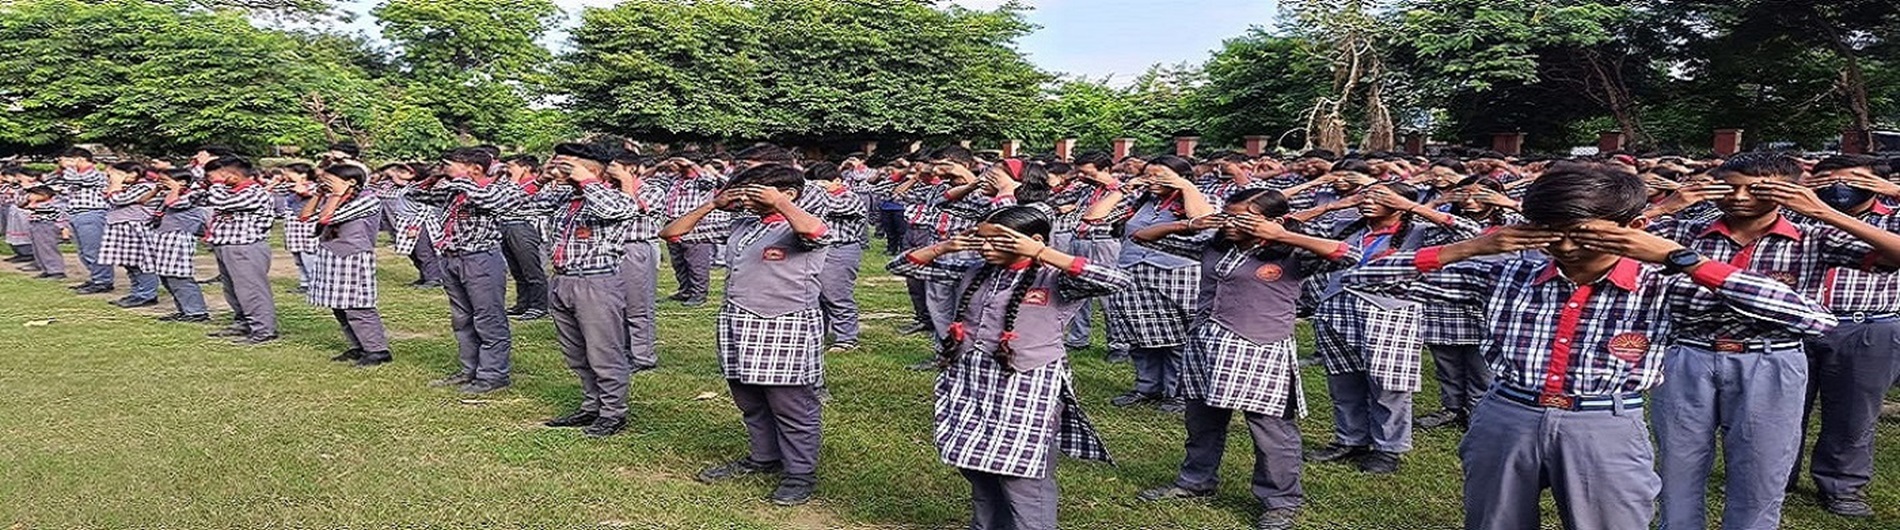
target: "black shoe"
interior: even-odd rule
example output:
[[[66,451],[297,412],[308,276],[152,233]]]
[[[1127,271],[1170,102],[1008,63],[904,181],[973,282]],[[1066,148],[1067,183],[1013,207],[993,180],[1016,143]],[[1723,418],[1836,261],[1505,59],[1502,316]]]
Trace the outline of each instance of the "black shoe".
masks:
[[[139,300],[131,300],[129,296],[108,303],[112,305],[126,309],[153,306],[158,304],[157,299]]]
[[[466,394],[485,394],[494,392],[505,389],[511,386],[511,381],[504,379],[499,380],[477,380],[462,386],[459,390]]]
[[[24,272],[40,272],[43,270],[36,265],[29,264],[24,266],[18,267],[17,270]]]
[[[1331,462],[1354,459],[1369,453],[1371,448],[1364,446],[1351,446],[1341,445],[1334,443],[1320,449],[1305,452],[1304,459],[1308,462]]]
[[[917,322],[900,330],[899,333],[903,335],[911,335],[924,333],[932,331],[932,327],[929,323]]]
[[[263,336],[251,336],[235,339],[233,342],[240,345],[259,345],[275,341],[279,339],[279,335],[265,335]]]
[[[177,322],[186,317],[186,314],[175,312],[162,316],[156,317],[156,321],[163,322]]]
[[[66,286],[71,290],[75,290],[75,291],[92,287],[95,284],[88,280],[89,281],[77,284],[73,284]]]
[[[681,302],[681,306],[688,308],[697,308],[706,305],[709,301],[705,298],[693,298]]]
[[[35,278],[40,279],[63,279],[67,278],[67,275],[63,273],[42,273],[35,276]]]
[[[1455,426],[1462,426],[1466,420],[1465,415],[1461,412],[1447,409],[1416,418],[1415,423],[1416,427],[1422,430],[1431,430]]]
[[[1127,364],[1132,362],[1132,358],[1130,354],[1127,350],[1114,350],[1109,352],[1105,358],[1105,361],[1112,364]]]
[[[207,333],[207,337],[218,338],[227,338],[248,337],[249,333],[247,328],[240,326],[231,326]]]
[[[1159,396],[1150,395],[1134,391],[1130,391],[1111,399],[1110,404],[1116,407],[1127,407],[1152,403],[1160,400]]]
[[[1823,495],[1818,499],[1821,506],[1827,511],[1838,516],[1856,518],[1862,518],[1874,516],[1874,512],[1864,498],[1857,495],[1828,496]]]
[[[32,256],[15,255],[7,257],[4,261],[11,263],[28,263],[33,261]]]
[[[353,362],[363,358],[366,352],[360,349],[350,349],[330,359],[333,362]]]
[[[116,289],[110,285],[95,284],[97,285],[93,285],[75,290],[77,294],[84,295],[101,294],[113,292]]]
[[[210,284],[219,283],[224,280],[224,275],[219,275],[206,279],[202,279],[196,280],[196,283],[201,284]]]
[[[507,309],[506,314],[511,317],[519,315],[525,309],[520,306],[515,306]]]
[[[762,475],[777,474],[783,471],[782,462],[760,463],[753,462],[748,458],[743,458],[735,461],[705,469],[695,477],[697,481],[704,483],[715,483],[751,475]]]
[[[185,315],[174,321],[176,322],[185,323],[207,323],[211,321],[211,317],[207,314],[200,314],[198,315]]]
[[[1176,485],[1170,485],[1148,489],[1137,494],[1137,499],[1142,501],[1151,502],[1167,500],[1206,498],[1214,496],[1215,490],[1201,491],[1196,491],[1183,488]]]
[[[306,294],[309,292],[309,288],[306,286],[298,286],[300,287],[293,288],[290,292],[293,294]]]
[[[1165,398],[1160,401],[1157,408],[1161,412],[1171,414],[1184,414],[1187,407],[1183,398]]]
[[[1256,521],[1255,530],[1291,530],[1297,521],[1298,510],[1291,508],[1270,509],[1262,513]]]
[[[458,372],[428,383],[429,387],[447,387],[454,386],[458,387],[469,383],[473,381],[471,374],[464,372]]]
[[[1374,451],[1359,457],[1356,463],[1359,471],[1370,474],[1390,474],[1398,471],[1400,464],[1400,454],[1383,451]]]
[[[538,309],[529,309],[511,318],[520,321],[530,321],[542,319],[548,316],[548,312]]]
[[[679,302],[684,301],[690,298],[690,297],[682,293],[676,293],[667,297],[667,300],[672,301]]]
[[[770,501],[774,504],[780,506],[797,506],[805,504],[811,500],[815,486],[815,478],[809,475],[801,476],[788,476],[782,479],[776,490],[770,495]]]
[[[544,426],[555,428],[584,427],[593,425],[599,417],[597,413],[592,411],[577,410],[568,414],[544,422]]]
[[[639,365],[637,364],[630,367],[629,376],[636,375],[640,373],[658,369],[657,365]]]
[[[361,359],[356,360],[352,365],[356,368],[369,368],[393,362],[393,357],[390,352],[371,352],[365,353]]]
[[[600,438],[609,437],[619,433],[625,428],[627,421],[625,418],[611,418],[601,417],[596,419],[593,423],[582,430],[583,435],[593,438]]]

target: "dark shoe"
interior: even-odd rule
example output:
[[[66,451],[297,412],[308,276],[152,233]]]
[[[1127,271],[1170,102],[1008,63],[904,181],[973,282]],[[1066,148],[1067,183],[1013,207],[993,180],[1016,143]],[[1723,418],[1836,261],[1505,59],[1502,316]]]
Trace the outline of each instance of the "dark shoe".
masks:
[[[156,320],[160,322],[176,322],[186,317],[183,313],[175,312],[162,316],[156,317]]]
[[[1109,352],[1105,358],[1105,361],[1112,364],[1127,364],[1132,362],[1132,358],[1130,354],[1127,350],[1115,350]]]
[[[1462,426],[1465,421],[1465,415],[1461,412],[1447,409],[1416,418],[1415,425],[1422,430],[1432,430],[1452,426]]]
[[[425,283],[416,284],[413,288],[424,290],[438,289],[442,288],[442,284],[438,282],[423,282]]]
[[[1357,461],[1357,467],[1359,471],[1370,474],[1390,474],[1398,471],[1400,464],[1400,454],[1382,451],[1374,451],[1360,457]]]
[[[1157,408],[1161,412],[1171,414],[1184,414],[1187,407],[1184,400],[1180,398],[1168,398],[1161,400]]]
[[[942,368],[936,360],[932,359],[906,366],[906,369],[912,371],[924,372],[933,371],[940,371]]]
[[[1142,501],[1151,502],[1167,500],[1191,499],[1212,497],[1216,492],[1212,490],[1204,491],[1194,491],[1170,484],[1166,486],[1148,489],[1137,494],[1137,499]]]
[[[697,308],[706,305],[709,301],[705,298],[696,298],[687,300],[681,302],[681,306],[689,308]]]
[[[529,309],[511,318],[520,321],[531,321],[548,317],[548,312],[538,309]]]
[[[903,335],[911,335],[924,333],[932,331],[932,327],[929,323],[917,322],[900,330],[899,333]]]
[[[751,475],[758,475],[777,474],[783,471],[782,462],[762,463],[753,462],[748,458],[743,458],[738,460],[703,470],[695,477],[697,481],[710,484]]]
[[[511,385],[511,381],[505,379],[500,380],[477,380],[462,386],[459,390],[466,394],[487,394],[507,388]]]
[[[465,385],[473,381],[471,374],[464,372],[458,372],[453,374],[428,383],[429,387],[441,387],[460,386]]]
[[[175,322],[188,323],[207,323],[211,321],[211,317],[207,314],[201,314],[199,315],[185,315],[175,321]]]
[[[363,358],[366,352],[360,349],[350,349],[330,359],[333,362],[353,362]]]
[[[1255,530],[1289,530],[1295,527],[1298,511],[1292,508],[1271,509],[1262,513],[1256,521]]]
[[[1875,514],[1865,499],[1858,496],[1835,496],[1831,497],[1823,495],[1819,500],[1823,509],[1838,516],[1857,518],[1871,517]]]
[[[94,284],[89,280],[86,282],[66,286],[71,290],[75,290],[75,291],[92,287]]]
[[[628,376],[636,375],[643,372],[655,370],[657,369],[657,365],[633,365],[630,369]]]
[[[1110,404],[1116,407],[1125,407],[1148,404],[1159,401],[1159,397],[1134,391],[1130,391],[1111,399]]]
[[[555,428],[565,428],[591,426],[599,418],[597,413],[592,411],[577,410],[568,414],[544,422],[544,426]]]
[[[42,273],[35,276],[35,278],[40,279],[63,279],[67,278],[67,275],[63,273]]]
[[[29,263],[33,261],[33,256],[13,255],[3,260],[10,263]]]
[[[667,300],[672,301],[678,302],[687,300],[690,297],[682,293],[675,293],[667,297]]]
[[[135,308],[153,306],[158,304],[157,299],[139,300],[132,300],[129,297],[116,300],[109,304],[123,308]]]
[[[600,438],[609,437],[619,433],[625,428],[627,421],[625,418],[610,418],[602,417],[597,419],[593,423],[582,430],[583,435],[593,438]]]
[[[116,289],[110,285],[93,285],[91,286],[82,288],[76,290],[77,294],[84,295],[101,294],[113,292]]]
[[[860,346],[855,342],[838,342],[829,346],[825,351],[826,354],[838,354],[847,353],[858,350]]]
[[[815,487],[815,478],[808,476],[786,476],[771,495],[769,500],[774,504],[780,506],[799,506],[807,503],[811,500]]]
[[[207,337],[220,338],[225,338],[248,337],[249,333],[247,328],[239,326],[231,326],[207,333]]]
[[[259,345],[275,341],[279,339],[279,335],[266,335],[264,336],[251,336],[235,339],[234,342],[240,345]]]
[[[1371,448],[1364,446],[1348,446],[1336,444],[1330,444],[1323,448],[1305,452],[1304,458],[1308,462],[1331,462],[1354,459],[1369,453]]]
[[[223,281],[224,277],[223,275],[219,275],[206,279],[202,279],[196,280],[196,283],[201,284],[210,284],[219,283]]]
[[[1305,368],[1323,365],[1323,360],[1318,357],[1307,357],[1305,358],[1301,358],[1298,362],[1298,366],[1301,368]]]
[[[357,368],[369,368],[393,362],[393,357],[390,352],[368,352],[360,359],[352,365]]]
[[[293,294],[306,294],[309,292],[309,288],[306,286],[298,286],[300,287],[293,288],[290,292]]]
[[[519,306],[514,306],[516,307],[511,307],[506,310],[506,314],[511,317],[517,316],[518,315],[525,310],[524,308]]]

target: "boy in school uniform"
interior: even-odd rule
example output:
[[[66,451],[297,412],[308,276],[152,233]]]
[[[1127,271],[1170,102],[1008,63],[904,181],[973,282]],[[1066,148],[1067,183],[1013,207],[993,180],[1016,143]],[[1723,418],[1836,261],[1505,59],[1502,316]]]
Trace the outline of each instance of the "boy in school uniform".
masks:
[[[278,339],[278,327],[274,298],[268,276],[272,252],[266,237],[275,217],[269,190],[253,176],[251,162],[235,156],[215,159],[205,164],[205,187],[192,197],[194,203],[211,211],[211,219],[207,222],[205,240],[211,246],[218,265],[225,299],[234,312],[233,324],[225,329],[212,332],[210,336],[232,338],[243,344],[260,344]]]
[[[73,287],[79,294],[96,294],[114,291],[115,273],[113,267],[98,262],[106,226],[106,211],[108,207],[104,193],[108,183],[106,175],[95,165],[93,153],[86,149],[74,147],[61,152],[58,156],[60,171],[44,179],[44,183],[62,192],[68,211],[68,222],[72,230],[72,237],[78,247],[81,266],[87,270],[88,281]]]
[[[543,228],[552,213],[551,204],[544,204],[538,201],[524,201],[521,205],[504,213],[501,221],[502,245],[509,272],[515,282],[516,302],[507,312],[514,319],[524,321],[537,320],[546,316],[548,308],[548,274],[543,265],[546,254]],[[518,155],[504,160],[505,177],[511,179],[529,195],[533,195],[539,191],[538,159],[532,155]]]
[[[823,221],[795,204],[806,183],[800,171],[779,164],[756,166],[735,175],[728,190],[669,224],[659,235],[673,242],[709,243],[725,236],[731,275],[718,319],[718,346],[722,372],[744,417],[750,441],[750,453],[746,457],[702,471],[697,479],[709,483],[755,474],[784,473],[771,501],[786,506],[808,503],[816,484],[816,469],[820,440],[821,408],[815,387],[822,373],[822,311],[818,305],[821,275],[832,240],[831,231]],[[722,232],[695,231],[695,226],[717,209],[744,212]]]
[[[1122,239],[1112,230],[1092,230],[1083,222],[1082,215],[1111,191],[1111,187],[1119,188],[1122,179],[1110,174],[1115,169],[1111,157],[1107,152],[1093,151],[1078,155],[1075,159],[1067,188],[1061,195],[1073,195],[1074,210],[1066,215],[1074,221],[1066,226],[1068,244],[1058,250],[1099,263],[1112,263],[1121,255]],[[1073,351],[1090,347],[1092,322],[1095,314],[1106,314],[1104,301],[1098,298],[1091,298],[1084,301],[1074,320],[1069,323],[1065,337],[1065,346]],[[1110,334],[1107,338],[1107,359],[1111,362],[1127,362],[1129,358],[1126,344]],[[1054,227],[1058,234],[1066,227]]]
[[[724,179],[719,175],[703,171],[695,163],[677,158],[662,167],[670,175],[664,182],[667,192],[661,204],[667,220],[677,220],[714,198],[724,184]],[[678,243],[669,241],[666,247],[679,290],[668,298],[691,308],[705,304],[710,291],[710,276],[716,245],[712,243]],[[726,215],[723,211],[712,214],[715,220]]]
[[[19,206],[26,211],[32,243],[35,268],[40,271],[36,278],[43,279],[62,279],[66,277],[64,258],[58,248],[60,240],[60,225],[64,222],[66,214],[65,206],[57,191],[48,186],[35,184],[24,188]]]
[[[1724,457],[1726,482],[1722,525],[1724,529],[1778,528],[1788,474],[1798,458],[1801,435],[1801,410],[1809,369],[1802,342],[1809,334],[1752,321],[1736,315],[1708,315],[1679,325],[1664,369],[1670,379],[1657,390],[1652,415],[1662,473],[1662,528],[1707,528],[1706,491],[1719,437]],[[1829,274],[1841,269],[1890,274],[1900,259],[1900,236],[1838,212],[1819,200],[1814,191],[1795,182],[1805,172],[1796,160],[1779,154],[1751,153],[1732,157],[1711,173],[1715,181],[1695,187],[1720,194],[1713,201],[1723,214],[1708,220],[1658,219],[1649,229],[1711,259],[1773,278],[1817,300]],[[1782,210],[1813,219],[1813,223],[1795,224]]]
[[[627,397],[631,372],[626,319],[628,294],[622,266],[630,220],[638,214],[633,200],[603,178],[609,158],[585,144],[558,144],[548,167],[549,182],[530,200],[552,206],[552,261],[554,276],[550,282],[550,307],[558,340],[567,363],[580,380],[584,398],[578,410],[546,422],[549,427],[582,427],[586,437],[607,437],[622,431],[627,423]]]
[[[658,232],[666,221],[661,208],[668,189],[662,182],[645,178],[647,160],[632,154],[621,154],[606,167],[606,183],[627,198],[633,210],[632,216],[624,221],[624,245],[620,273],[624,281],[626,305],[624,315],[628,335],[627,350],[633,375],[657,368],[660,361],[657,346],[657,283],[661,253]]]
[[[1461,443],[1466,529],[1539,528],[1541,489],[1550,488],[1565,528],[1649,528],[1661,485],[1642,412],[1644,393],[1662,383],[1668,340],[1679,326],[1715,315],[1736,314],[1750,321],[1812,335],[1834,326],[1835,318],[1782,282],[1701,255],[1674,242],[1642,230],[1646,191],[1640,178],[1595,164],[1560,165],[1526,189],[1524,211],[1528,222],[1448,245],[1394,254],[1348,272],[1345,285],[1432,304],[1480,304],[1493,329],[1482,346],[1499,382],[1471,413],[1469,430]],[[1540,249],[1551,256],[1551,261],[1520,259],[1481,262],[1472,258]]]
[[[440,223],[425,223],[426,234],[443,263],[443,284],[450,303],[452,328],[458,340],[460,371],[433,382],[432,386],[459,386],[460,391],[470,394],[484,394],[510,387],[512,335],[505,307],[507,271],[501,252],[500,216],[526,199],[520,187],[507,178],[490,177],[487,170],[495,161],[486,150],[465,147],[447,153],[441,173],[428,177],[408,193],[431,211]]]

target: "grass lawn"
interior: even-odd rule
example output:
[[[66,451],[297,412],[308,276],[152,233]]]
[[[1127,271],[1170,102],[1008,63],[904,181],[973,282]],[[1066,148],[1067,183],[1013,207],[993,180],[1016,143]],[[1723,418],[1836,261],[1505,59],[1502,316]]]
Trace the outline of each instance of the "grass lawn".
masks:
[[[633,379],[631,424],[623,435],[600,441],[538,425],[578,402],[578,383],[564,366],[547,320],[515,326],[515,387],[475,399],[424,383],[456,369],[455,347],[442,294],[402,286],[415,277],[404,259],[386,255],[382,261],[382,311],[392,334],[397,363],[360,371],[326,361],[343,347],[331,317],[289,293],[292,277],[277,278],[284,341],[261,347],[242,347],[203,337],[208,326],[155,323],[156,311],[125,311],[7,268],[0,276],[0,459],[0,528],[261,527],[953,528],[967,524],[967,485],[952,468],[938,463],[931,444],[931,376],[902,369],[928,355],[926,340],[894,334],[908,312],[901,282],[882,272],[883,257],[868,256],[859,292],[867,314],[864,350],[828,359],[828,379],[836,399],[826,409],[819,501],[800,508],[776,508],[762,501],[773,485],[765,478],[707,487],[690,479],[702,467],[742,455],[745,435],[712,355],[714,309],[661,304],[662,368]],[[1244,429],[1234,429],[1219,497],[1210,501],[1147,505],[1132,499],[1138,489],[1169,482],[1180,459],[1181,420],[1153,410],[1114,410],[1105,401],[1131,384],[1129,367],[1104,363],[1096,350],[1074,362],[1078,392],[1119,463],[1113,466],[1064,460],[1060,470],[1065,528],[1245,528],[1258,510],[1247,489],[1251,451]],[[1399,475],[1371,478],[1337,465],[1307,466],[1305,528],[1454,528],[1462,521],[1456,432],[1421,432]],[[1807,481],[1789,498],[1784,529],[1900,529],[1900,428],[1883,423],[1879,469],[1871,493],[1877,519],[1841,519],[1818,510]],[[1331,438],[1323,379],[1315,367],[1304,374],[1310,413],[1301,423],[1309,446]],[[1430,383],[1416,399],[1421,413],[1436,408]],[[663,294],[670,293],[670,273],[662,272]]]

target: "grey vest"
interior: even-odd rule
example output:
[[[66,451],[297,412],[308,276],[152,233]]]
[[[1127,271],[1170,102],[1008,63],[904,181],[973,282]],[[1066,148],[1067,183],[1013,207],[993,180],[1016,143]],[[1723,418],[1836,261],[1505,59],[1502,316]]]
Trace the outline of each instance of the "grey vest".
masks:
[[[1139,264],[1146,264],[1169,270],[1191,267],[1195,265],[1193,260],[1138,244],[1124,243],[1117,265],[1124,268]],[[1152,226],[1180,221],[1182,217],[1170,211],[1158,208],[1160,199],[1146,201],[1124,224],[1124,234],[1131,236],[1141,230]]]
[[[319,228],[319,245],[332,254],[339,256],[346,256],[372,250],[380,225],[380,215],[372,215]]]
[[[1268,344],[1280,341],[1292,335],[1302,283],[1304,279],[1299,251],[1270,262],[1259,259],[1255,253],[1243,249],[1219,250],[1209,247],[1203,256],[1199,305],[1205,317],[1257,344]],[[1220,263],[1231,253],[1245,253],[1240,262],[1225,274],[1220,274]]]
[[[820,289],[819,276],[826,262],[828,248],[807,249],[797,234],[787,222],[765,223],[756,218],[747,218],[734,221],[733,234],[727,245],[727,261],[730,272],[727,283],[727,301],[763,317],[771,318],[817,307]]]
[[[203,233],[209,216],[207,209],[195,207],[169,210],[161,219],[154,232],[165,233],[182,232],[196,235]]]
[[[1032,283],[1018,309],[1014,328],[1017,338],[1010,343],[1014,351],[1010,364],[1015,372],[1025,372],[1045,366],[1062,358],[1067,353],[1062,341],[1066,324],[1078,312],[1085,299],[1071,300],[1061,296],[1058,283],[1065,273],[1052,267],[1038,265],[1026,273],[1033,275]],[[988,355],[997,351],[1005,326],[1005,319],[1013,282],[995,286],[996,276],[1006,276],[999,271],[973,294],[965,313],[966,338],[959,353]],[[968,272],[958,284],[956,293],[959,297],[980,274],[981,267]]]

